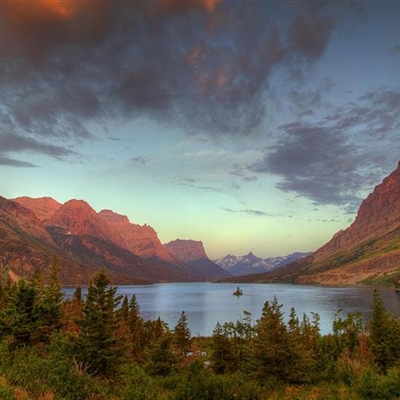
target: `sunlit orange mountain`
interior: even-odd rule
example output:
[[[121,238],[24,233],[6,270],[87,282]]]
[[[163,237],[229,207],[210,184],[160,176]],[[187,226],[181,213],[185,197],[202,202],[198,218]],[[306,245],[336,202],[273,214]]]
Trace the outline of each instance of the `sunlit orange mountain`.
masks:
[[[106,209],[98,213],[85,201],[73,199],[62,204],[50,198],[33,199],[28,197],[21,197],[14,200],[0,199],[0,244],[1,248],[0,263],[3,270],[8,269],[16,276],[31,276],[35,265],[44,270],[48,268],[54,255],[59,255],[61,267],[61,279],[64,284],[87,284],[99,268],[104,268],[109,272],[113,283],[142,283],[205,280],[214,278],[213,274],[209,275],[206,267],[203,271],[192,267],[177,259],[161,244],[154,229],[147,225],[143,226],[130,223],[127,217]]]
[[[239,278],[243,282],[285,282],[331,284],[382,283],[398,284],[400,279],[400,161],[397,169],[384,179],[362,203],[355,220],[347,229],[337,232],[331,240],[311,255],[300,260],[271,272]]]
[[[115,228],[115,229],[123,239],[123,245],[129,250],[143,258],[150,259],[157,261],[170,263],[174,265],[180,265],[181,263],[173,257],[173,255],[164,248],[159,239],[155,230],[151,226],[145,225],[143,226],[131,223],[127,216],[116,213],[111,210],[103,210],[98,213],[99,217]]]
[[[61,208],[62,204],[50,197],[33,198],[25,196],[19,197],[12,200],[18,203],[30,210],[33,211],[37,218],[43,221],[48,219],[53,216],[56,211]]]

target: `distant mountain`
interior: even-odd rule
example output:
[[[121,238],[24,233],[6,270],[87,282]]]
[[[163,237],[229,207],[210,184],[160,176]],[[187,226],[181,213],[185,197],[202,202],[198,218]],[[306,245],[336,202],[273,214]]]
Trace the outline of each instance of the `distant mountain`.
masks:
[[[178,239],[163,245],[164,247],[178,259],[187,265],[190,266],[193,273],[202,277],[207,277],[215,279],[231,276],[231,274],[209,259],[204,249],[203,243],[201,241],[187,240],[182,240]]]
[[[397,283],[400,279],[400,161],[397,169],[384,179],[362,203],[355,220],[348,228],[335,234],[331,240],[311,255],[268,273],[244,277],[241,281],[252,282],[286,282],[332,284],[381,283]]]
[[[228,255],[222,258],[215,260],[214,262],[235,276],[245,275],[266,272],[290,263],[312,253],[302,253],[298,252],[290,254],[286,256],[278,257],[272,257],[263,259],[256,256],[251,252],[246,255],[240,256]]]

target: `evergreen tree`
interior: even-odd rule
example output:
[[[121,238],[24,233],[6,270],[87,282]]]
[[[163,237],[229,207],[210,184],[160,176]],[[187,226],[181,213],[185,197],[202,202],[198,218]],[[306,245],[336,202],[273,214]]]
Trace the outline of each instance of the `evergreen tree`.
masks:
[[[115,309],[119,305],[121,298],[115,296],[117,287],[108,287],[109,283],[109,279],[103,269],[95,277],[93,282],[89,285],[88,290],[87,297],[82,310],[82,318],[79,322],[80,332],[79,336],[75,339],[75,355],[77,360],[84,363],[87,368],[89,373],[98,375],[109,376],[113,375],[122,361],[123,349],[123,341],[117,337],[116,332],[118,328],[118,322]]]
[[[59,262],[59,258],[55,255],[50,270],[50,274],[47,280],[47,284],[43,284],[40,275],[35,276],[32,283],[37,292],[36,303],[36,311],[38,319],[36,332],[37,341],[42,342],[48,342],[52,332],[57,331],[62,327],[62,308],[64,300],[64,296],[58,276],[60,271]]]
[[[182,355],[186,355],[188,351],[189,352],[191,344],[191,333],[187,325],[187,319],[186,315],[184,311],[182,311],[181,315],[174,330],[174,342],[178,348]]]
[[[80,286],[77,286],[75,290],[71,300],[64,303],[63,310],[63,317],[64,321],[63,328],[64,332],[74,333],[78,333],[79,331],[78,321],[80,321],[82,317],[82,309],[84,303],[82,297],[82,290]]]
[[[82,294],[82,290],[80,285],[78,285],[75,290],[72,299],[72,301],[78,304],[83,304]]]
[[[127,320],[131,337],[131,344],[132,352],[133,356],[139,356],[142,350],[144,343],[144,327],[143,320],[140,314],[140,309],[136,299],[136,295],[134,293],[131,298],[129,303],[128,316]]]
[[[177,358],[172,349],[172,337],[170,332],[166,332],[150,349],[149,356],[149,362],[147,366],[149,373],[153,375],[168,376],[173,372],[174,368],[177,363]]]
[[[377,290],[375,289],[373,297],[373,301],[372,308],[373,310],[371,318],[369,322],[369,333],[370,347],[373,359],[375,363],[382,372],[386,372],[391,367],[400,365],[400,320],[395,316],[390,314],[385,308],[381,298]]]
[[[62,314],[63,294],[61,290],[61,286],[58,280],[58,259],[54,258],[47,285],[43,284],[43,279],[40,271],[36,269],[30,282],[22,279],[7,291],[7,305],[3,310],[0,317],[0,329],[3,335],[10,335],[12,347],[18,347],[40,343],[49,343],[51,335],[54,331],[58,331],[62,325]]]
[[[2,311],[0,315],[0,337],[10,336],[10,348],[32,345],[34,342],[34,336],[37,325],[37,316],[35,306],[37,293],[32,284],[24,279],[21,279],[8,294],[7,305]]]
[[[271,304],[267,301],[264,305],[261,317],[256,327],[256,336],[254,340],[253,357],[251,368],[254,370],[255,376],[261,380],[266,379],[271,376],[283,380],[287,378],[289,367],[292,362],[289,341],[289,336],[287,328],[283,321],[283,315],[281,309],[283,305],[279,305],[276,296]]]
[[[222,327],[218,322],[216,326],[213,331],[212,342],[212,347],[213,351],[211,357],[211,365],[214,372],[218,374],[222,374],[236,370],[237,364],[237,359],[232,342],[224,331]]]
[[[129,303],[127,295],[125,295],[123,299],[121,307],[119,311],[119,317],[120,317],[122,321],[128,321],[129,313]]]

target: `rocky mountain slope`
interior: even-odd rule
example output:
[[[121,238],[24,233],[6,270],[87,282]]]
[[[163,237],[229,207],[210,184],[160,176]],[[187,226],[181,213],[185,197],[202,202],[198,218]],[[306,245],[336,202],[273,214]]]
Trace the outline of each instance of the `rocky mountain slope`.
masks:
[[[26,276],[27,278],[31,276],[35,267],[39,268],[45,273],[51,264],[55,254],[59,255],[61,267],[61,279],[63,283],[68,284],[78,283],[82,284],[88,281],[95,273],[97,269],[89,265],[84,267],[75,260],[61,250],[53,240],[51,236],[44,228],[41,222],[32,211],[13,201],[8,200],[0,196],[0,279],[4,279],[6,275],[11,273],[14,278]],[[113,278],[120,279],[124,278],[123,274],[119,275],[113,275]]]
[[[131,224],[126,217],[110,212],[97,213],[83,200],[71,200],[62,205],[48,198],[38,199],[30,199],[25,197],[12,201],[1,197],[0,206],[0,261],[2,270],[9,267],[16,276],[30,276],[35,265],[44,270],[50,265],[54,254],[59,256],[62,269],[60,278],[64,284],[86,284],[99,268],[106,268],[114,283],[148,283],[155,282],[201,280],[206,278],[193,273],[192,268],[176,260],[161,244],[155,231],[149,226],[142,227]],[[50,205],[48,210],[43,209],[46,204]],[[20,204],[25,203],[31,210]],[[129,232],[125,241],[124,233]],[[143,257],[135,253],[136,249]],[[36,211],[41,218],[37,218]]]
[[[231,274],[209,259],[204,249],[203,243],[201,241],[187,240],[182,240],[178,239],[163,245],[176,258],[191,267],[193,273],[203,276],[208,276],[215,279],[231,276]]]
[[[261,273],[286,265],[298,259],[308,255],[311,253],[302,253],[298,252],[280,257],[271,257],[263,259],[256,256],[251,251],[247,255],[241,256],[228,255],[219,259],[213,261],[233,275],[237,276]]]
[[[111,210],[103,210],[98,213],[99,217],[115,228],[115,229],[123,239],[124,247],[142,258],[157,260],[173,264],[174,265],[181,265],[163,246],[157,235],[156,231],[151,226],[145,225],[141,226],[141,225],[131,223],[127,216],[116,213]]]
[[[332,284],[381,283],[396,283],[400,278],[400,161],[397,169],[384,179],[362,203],[355,220],[348,228],[335,234],[331,240],[311,255],[296,262],[265,274],[248,276],[244,279],[249,282],[286,282]]]

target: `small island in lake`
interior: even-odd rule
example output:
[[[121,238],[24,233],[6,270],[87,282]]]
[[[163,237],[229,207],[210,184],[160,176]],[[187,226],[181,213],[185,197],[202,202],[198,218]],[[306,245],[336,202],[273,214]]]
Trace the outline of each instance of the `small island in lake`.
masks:
[[[241,289],[239,288],[241,287],[237,287],[235,291],[233,293],[234,296],[239,296],[243,295],[243,293]]]

